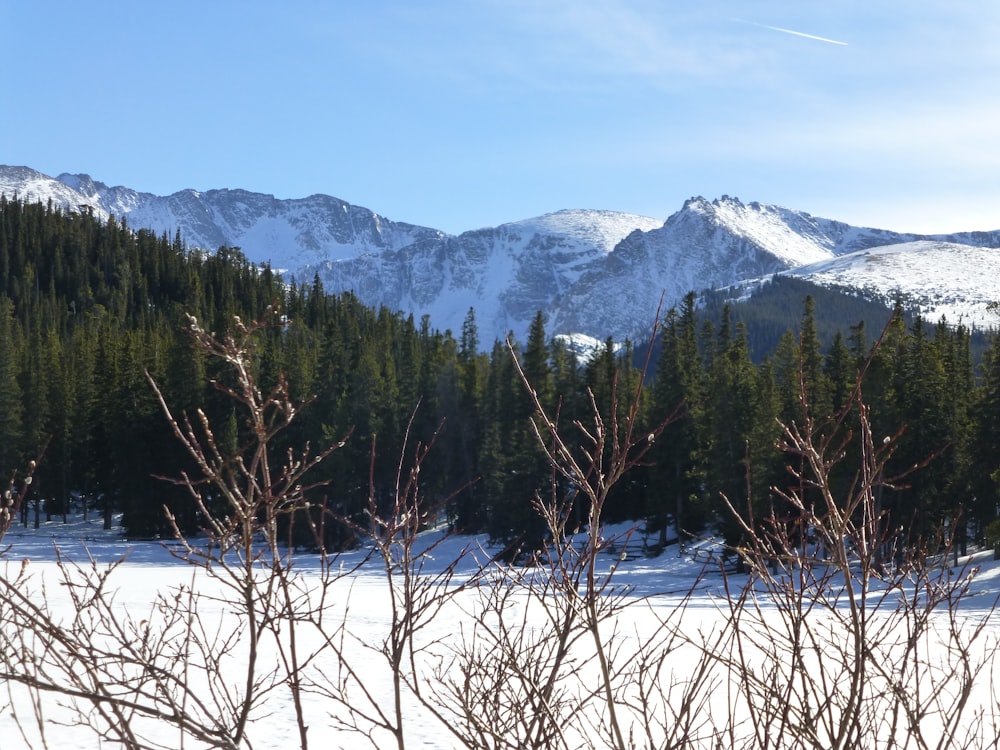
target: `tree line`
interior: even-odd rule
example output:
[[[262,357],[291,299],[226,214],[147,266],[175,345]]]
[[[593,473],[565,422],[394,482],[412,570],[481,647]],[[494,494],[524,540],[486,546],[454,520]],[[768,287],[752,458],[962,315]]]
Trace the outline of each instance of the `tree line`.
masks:
[[[643,465],[618,484],[604,509],[605,520],[645,519],[653,547],[721,524],[730,541],[738,541],[739,524],[720,522],[723,497],[744,513],[763,513],[773,502],[771,488],[788,485],[787,457],[776,447],[782,424],[803,424],[807,414],[819,426],[848,407],[860,371],[872,427],[888,437],[903,429],[887,470],[904,475],[880,500],[887,522],[909,536],[929,536],[939,524],[968,518],[974,534],[997,516],[1000,443],[1000,357],[994,343],[976,365],[967,328],[906,318],[900,305],[882,321],[859,321],[822,342],[814,302],[806,296],[800,316],[768,354],[752,356],[749,331],[728,306],[712,317],[700,315],[692,293],[662,316],[655,363],[644,373],[641,347],[609,341],[585,358],[564,338],[548,335],[544,313],[537,314],[524,341],[500,341],[484,348],[471,307],[460,332],[436,330],[429,319],[362,305],[352,293],[328,294],[317,276],[310,285],[288,280],[230,247],[210,254],[186,249],[182,238],[129,227],[125,221],[0,196],[0,468],[9,469],[41,456],[26,508],[51,519],[80,506],[110,519],[119,512],[129,537],[170,534],[163,508],[168,507],[186,532],[197,532],[199,517],[188,497],[162,478],[193,469],[168,428],[148,379],[152,377],[175,413],[206,413],[222,451],[235,455],[253,436],[221,388],[229,375],[192,344],[191,325],[224,334],[236,320],[267,320],[253,352],[257,380],[266,390],[286,376],[293,398],[311,402],[280,440],[287,446],[347,441],[320,469],[327,484],[315,503],[337,519],[359,519],[371,499],[391,501],[401,453],[434,443],[422,466],[422,490],[429,515],[463,532],[483,532],[509,543],[510,556],[535,546],[545,532],[532,503],[553,491],[553,476],[531,427],[535,406],[513,363],[515,355],[540,403],[566,425],[597,410],[607,414],[644,383],[638,420],[651,432],[670,416]],[[327,544],[349,545],[353,523],[323,525]],[[844,460],[831,478],[846,489],[859,469]],[[583,523],[587,513],[581,502],[568,507]],[[563,479],[554,491],[573,495]]]

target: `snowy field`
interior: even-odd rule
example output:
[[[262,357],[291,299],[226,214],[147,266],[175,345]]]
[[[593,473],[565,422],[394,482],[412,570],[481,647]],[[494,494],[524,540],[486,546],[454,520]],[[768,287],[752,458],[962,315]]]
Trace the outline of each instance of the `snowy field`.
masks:
[[[10,545],[0,563],[0,573],[10,580],[24,570],[32,575],[28,585],[37,592],[45,585],[47,599],[62,616],[70,616],[66,588],[58,582],[68,560],[100,569],[124,558],[107,581],[117,610],[138,623],[158,617],[156,595],[183,587],[203,594],[200,610],[208,632],[224,633],[238,627],[228,605],[211,595],[219,592],[217,580],[171,555],[165,544],[122,540],[120,530],[102,531],[99,518],[88,522],[76,517],[65,525],[56,520],[36,529],[13,526],[3,543]],[[679,557],[675,547],[654,559],[641,554],[642,539],[634,534],[627,548],[607,556],[607,566],[616,565],[615,584],[628,587],[628,596],[613,622],[620,646],[627,651],[680,613],[680,629],[691,637],[708,639],[730,618],[723,578],[703,551]],[[344,624],[349,657],[358,665],[373,704],[389,708],[394,690],[382,648],[391,623],[385,575],[376,559],[332,585],[328,593],[333,623]],[[0,688],[0,746],[5,750],[20,748],[100,748],[121,746],[95,736],[89,728],[78,726],[75,714],[65,707],[66,697],[48,694],[35,701],[26,690],[10,685]],[[417,638],[430,649],[413,668],[419,679],[432,686],[450,666],[445,656],[459,643],[468,643],[475,619],[489,597],[482,584],[449,599]],[[1000,623],[990,613],[1000,591],[1000,564],[993,562],[991,553],[981,552],[959,562],[977,568],[971,587],[962,601],[962,616],[973,624],[985,621],[983,649],[1000,639]],[[304,707],[311,720],[308,735],[312,747],[395,747],[395,738],[376,731],[370,739],[337,725],[334,716],[344,717],[343,708],[322,695],[307,694]],[[249,748],[299,747],[299,740],[287,693],[277,693],[250,717]],[[407,747],[450,748],[460,744],[434,716],[413,700],[406,700],[405,737]],[[452,538],[434,550],[433,560],[444,566],[468,551],[453,580],[460,581],[485,565],[497,550],[482,548],[480,539]],[[988,717],[998,714],[995,679],[998,666],[991,660],[972,687],[972,701]],[[673,676],[663,684],[675,686],[699,668],[700,651],[688,643],[671,651],[665,666]],[[506,616],[543,628],[547,613],[522,592],[507,603]],[[735,690],[722,678],[707,692],[711,699],[695,706],[705,714],[725,714]],[[768,602],[756,599],[748,623],[774,621],[774,628],[784,627]],[[297,572],[307,588],[322,581],[314,558],[302,555]],[[181,747],[176,730],[150,728],[150,734],[161,747]],[[335,683],[338,667],[328,653],[315,669]],[[338,562],[347,571],[361,561],[362,551],[344,555]],[[746,580],[732,573],[728,578],[730,588]],[[43,715],[44,732],[38,731],[36,715]],[[646,744],[641,734],[635,738],[639,746]],[[921,720],[938,721],[933,715]]]

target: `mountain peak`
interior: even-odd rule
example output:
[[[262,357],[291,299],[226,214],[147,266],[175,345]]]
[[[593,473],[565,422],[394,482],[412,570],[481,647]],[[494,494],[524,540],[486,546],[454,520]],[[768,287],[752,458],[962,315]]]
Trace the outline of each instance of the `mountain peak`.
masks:
[[[518,228],[536,233],[564,237],[570,240],[593,244],[605,253],[611,252],[617,244],[635,230],[648,231],[662,226],[664,220],[640,215],[605,210],[587,209],[564,209],[552,213],[503,225]]]
[[[523,337],[537,310],[548,313],[550,334],[587,334],[600,339],[647,335],[659,299],[669,307],[690,291],[725,286],[819,263],[811,272],[822,284],[843,266],[819,274],[823,263],[851,253],[893,244],[912,254],[919,249],[926,269],[956,249],[950,246],[930,252],[925,246],[901,244],[931,239],[979,247],[1000,247],[1000,232],[981,232],[931,238],[856,227],[785,208],[724,195],[712,200],[695,195],[666,220],[598,209],[565,209],[523,220],[451,236],[439,230],[391,221],[370,210],[322,193],[290,201],[240,189],[184,190],[165,197],[106,185],[85,174],[62,174],[55,180],[28,167],[0,167],[0,193],[76,211],[83,204],[99,215],[128,216],[130,226],[172,235],[178,230],[188,246],[212,250],[224,245],[241,247],[246,257],[308,281],[318,272],[328,292],[352,291],[366,304],[428,316],[437,328],[459,330],[471,305],[475,310],[484,343],[509,331]],[[929,271],[932,287],[940,281],[960,303],[984,306],[987,300],[969,297],[983,282],[978,276],[960,289],[950,276]],[[863,265],[869,277],[892,269],[897,287],[910,282],[900,275],[906,263],[871,262]],[[933,298],[924,283],[922,300]]]
[[[696,209],[708,206],[710,203],[707,199],[702,196],[693,196],[685,201],[682,207],[682,212],[691,209]]]
[[[87,174],[78,174],[62,173],[56,177],[57,180],[68,187],[88,197],[99,197],[102,191],[107,191],[107,186],[101,183],[97,183]]]

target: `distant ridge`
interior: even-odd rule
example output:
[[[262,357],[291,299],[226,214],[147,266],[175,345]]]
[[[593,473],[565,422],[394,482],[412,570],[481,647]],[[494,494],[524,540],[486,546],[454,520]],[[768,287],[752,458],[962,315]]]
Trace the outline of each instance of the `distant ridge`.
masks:
[[[26,167],[0,166],[0,194],[51,203],[71,212],[85,206],[103,216],[126,216],[130,226],[171,234],[179,230],[188,246],[214,250],[223,245],[240,247],[251,262],[268,263],[309,284],[317,274],[329,292],[353,290],[364,303],[429,317],[436,328],[458,330],[472,307],[484,341],[511,332],[522,339],[537,310],[547,313],[549,333],[574,333],[599,338],[640,338],[648,333],[661,294],[669,306],[689,291],[731,286],[782,272],[879,297],[902,295],[933,320],[940,314],[982,327],[996,324],[985,305],[1000,297],[1000,230],[929,236],[858,227],[795,210],[724,196],[713,201],[694,196],[666,220],[603,210],[567,210],[452,236],[433,228],[398,222],[326,194],[286,200],[238,189],[184,190],[165,197],[104,184],[84,174],[62,174],[54,178]]]

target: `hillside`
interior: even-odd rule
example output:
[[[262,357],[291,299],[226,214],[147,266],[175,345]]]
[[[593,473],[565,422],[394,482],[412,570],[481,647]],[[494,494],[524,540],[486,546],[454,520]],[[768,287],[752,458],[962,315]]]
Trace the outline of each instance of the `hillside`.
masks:
[[[665,221],[616,211],[566,210],[516,222],[449,235],[433,228],[395,222],[372,211],[323,194],[292,200],[237,189],[181,191],[169,196],[157,196],[123,187],[110,187],[87,176],[63,174],[54,179],[24,167],[0,167],[0,193],[48,202],[71,212],[86,206],[98,216],[126,217],[130,226],[182,237],[187,246],[214,250],[221,246],[237,246],[253,262],[266,263],[309,285],[317,275],[329,291],[353,291],[363,303],[430,317],[435,327],[458,331],[470,307],[474,307],[486,342],[512,331],[523,341],[535,312],[545,311],[552,332],[585,334],[598,339],[645,336],[661,294],[669,307],[689,291],[728,287],[776,273],[791,272],[879,299],[900,296],[932,314],[987,326],[986,305],[998,297],[990,276],[977,271],[994,267],[1000,232],[970,232],[931,236],[854,226],[791,209],[724,196],[716,201],[693,197]],[[866,256],[878,262],[862,262],[863,254],[885,246],[896,249]],[[836,259],[860,253],[855,259],[829,266]],[[933,254],[922,243],[937,243]]]

